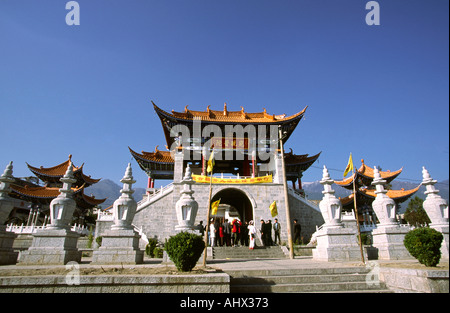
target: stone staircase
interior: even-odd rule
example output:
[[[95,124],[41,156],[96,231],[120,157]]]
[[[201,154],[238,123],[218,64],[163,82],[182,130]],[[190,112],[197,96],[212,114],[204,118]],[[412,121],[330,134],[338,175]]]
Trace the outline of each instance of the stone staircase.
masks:
[[[287,258],[281,246],[260,247],[256,247],[254,250],[250,250],[247,246],[239,246],[237,247],[213,247],[212,250],[213,259],[260,259],[273,258],[278,259]]]
[[[231,276],[230,287],[230,292],[235,293],[336,293],[388,293],[393,292],[387,288],[384,283],[371,279],[370,270],[364,267],[340,267],[338,268],[316,268],[261,270],[228,270],[225,272]]]

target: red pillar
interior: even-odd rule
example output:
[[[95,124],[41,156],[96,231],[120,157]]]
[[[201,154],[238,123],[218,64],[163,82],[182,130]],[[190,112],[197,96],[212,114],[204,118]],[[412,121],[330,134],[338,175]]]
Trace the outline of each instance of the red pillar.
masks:
[[[302,185],[301,178],[298,178],[298,183],[300,191],[302,189]]]

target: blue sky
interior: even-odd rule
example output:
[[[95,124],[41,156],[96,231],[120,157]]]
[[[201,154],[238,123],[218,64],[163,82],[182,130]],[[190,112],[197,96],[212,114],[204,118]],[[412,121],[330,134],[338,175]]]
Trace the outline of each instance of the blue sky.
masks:
[[[119,183],[128,162],[132,162],[138,187],[146,187],[146,176],[131,157],[128,146],[137,151],[152,151],[156,145],[164,148],[165,142],[160,122],[152,109],[151,100],[163,109],[182,111],[187,104],[192,110],[221,109],[226,101],[230,110],[239,110],[242,105],[247,112],[267,111],[276,114],[294,114],[309,105],[305,116],[285,146],[298,154],[323,152],[319,161],[304,174],[304,181],[320,180],[322,174],[321,167],[326,164],[333,179],[341,179],[350,151],[358,168],[362,157],[368,165],[379,165],[385,170],[405,169],[399,179],[421,181],[421,168],[425,165],[434,179],[443,180],[449,178],[449,2],[444,0],[379,0],[381,26],[367,26],[365,0],[182,0],[80,0],[80,26],[68,26],[65,22],[67,1],[0,0],[0,108],[1,130],[0,166],[2,171],[9,161],[14,161],[14,176],[31,176],[25,162],[35,166],[53,166],[64,161],[72,153],[75,166],[85,162],[85,173],[97,178],[107,178]]]

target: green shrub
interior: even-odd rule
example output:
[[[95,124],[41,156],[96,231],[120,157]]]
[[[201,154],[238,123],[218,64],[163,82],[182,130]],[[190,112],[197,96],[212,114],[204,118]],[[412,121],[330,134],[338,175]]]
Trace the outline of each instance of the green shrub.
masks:
[[[186,232],[180,232],[179,234],[170,237],[165,246],[167,253],[170,258],[174,263],[178,270],[183,272],[190,271],[194,268],[204,249],[204,242],[201,236]]]
[[[157,239],[153,238],[149,238],[149,243],[146,245],[145,250],[146,254],[149,256],[153,258],[154,256],[154,251],[158,243]]]
[[[426,266],[434,267],[439,263],[441,256],[441,252],[440,250],[443,239],[443,235],[439,232],[434,229],[426,227],[421,228],[417,228],[407,233],[404,239],[404,244],[406,248],[413,257],[417,259],[420,263]]]
[[[164,251],[163,249],[159,247],[155,247],[155,249],[153,251],[153,257],[156,258],[163,258],[163,251]]]
[[[102,242],[102,236],[97,236],[95,240],[99,247],[101,246]]]
[[[92,232],[93,231],[90,231],[88,237],[87,248],[90,249],[92,248],[93,239],[94,239]]]

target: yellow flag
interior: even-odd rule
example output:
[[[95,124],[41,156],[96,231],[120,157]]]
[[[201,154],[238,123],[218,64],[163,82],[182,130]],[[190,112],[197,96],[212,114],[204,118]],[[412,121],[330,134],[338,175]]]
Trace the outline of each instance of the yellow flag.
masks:
[[[217,213],[218,208],[220,203],[220,199],[212,203],[211,208],[211,213],[212,215],[216,215]]]
[[[214,154],[214,150],[211,154],[207,164],[207,172],[209,173],[213,171],[213,168],[215,164]]]
[[[276,201],[274,201],[270,206],[270,210],[272,217],[274,217],[278,215]]]
[[[350,172],[354,169],[352,158],[352,154],[350,152],[350,155],[348,163],[344,172],[344,177]]]

